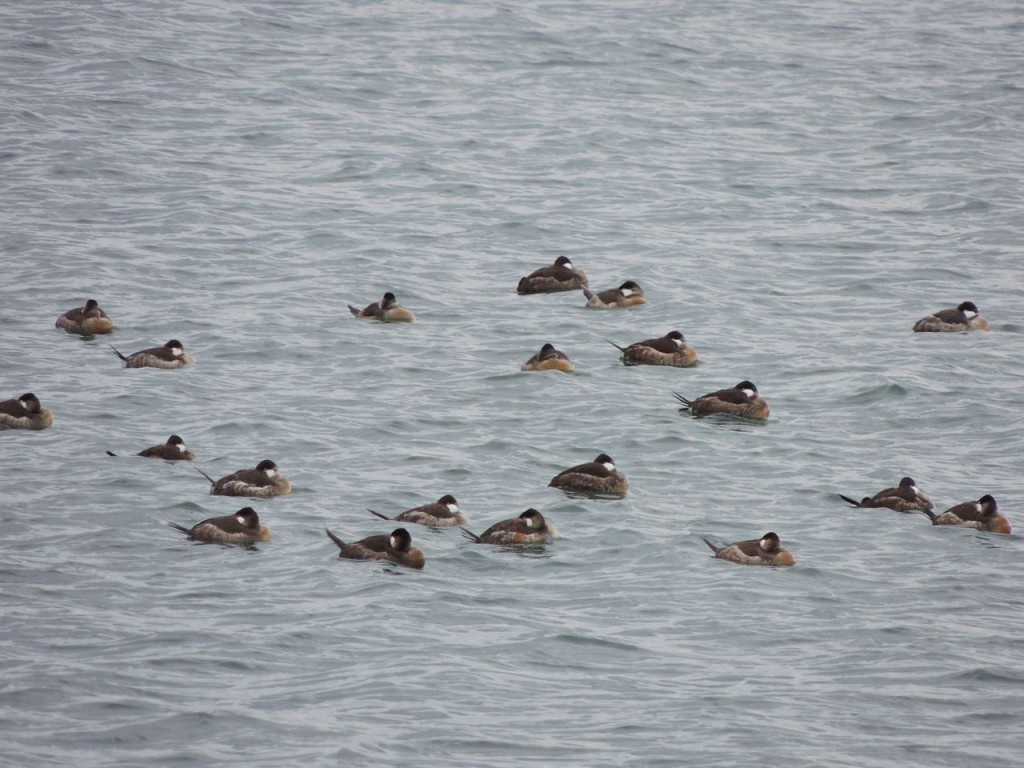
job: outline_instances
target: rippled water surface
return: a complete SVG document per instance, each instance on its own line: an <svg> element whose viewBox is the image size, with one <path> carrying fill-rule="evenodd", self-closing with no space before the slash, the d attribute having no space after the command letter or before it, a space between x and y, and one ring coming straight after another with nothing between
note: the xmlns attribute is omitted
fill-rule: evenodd
<svg viewBox="0 0 1024 768"><path fill-rule="evenodd" d="M14 766L404 765L435 766L1017 766L1024 702L1021 538L930 526L923 515L848 508L836 495L866 496L910 474L941 509L991 493L1015 528L1024 529L1021 359L1024 237L1024 7L1014 2L327 2L49 2L0 7L0 384L0 400L33 390L56 416L52 430L0 432L0 764ZM351 540L391 529L365 508L392 514L447 493L456 495L476 531L535 506L560 530L560 539L521 553L468 543L456 530L410 529L428 559L423 572L337 558L324 526ZM294 484L293 495L253 504L275 539L249 548L193 544L167 526L230 513L246 502L213 496L194 466L135 458L132 453L180 433L214 478L272 457ZM600 290L634 278L651 302L631 311L589 312L580 293L517 297L518 278L566 253ZM774 411L766 425L685 417L672 398L754 380ZM625 500L573 498L546 486L557 471L609 452L631 480ZM746 568L714 559L699 538L748 539L774 529L798 559L793 569ZM612 346L682 330L702 358L694 369L622 367ZM993 330L969 335L911 334L915 319L968 298L978 304ZM129 352L179 338L198 362L182 371L124 370L107 345ZM96 297L117 324L111 336L84 340L53 328L58 313ZM345 304L366 305L390 289L418 318L403 326L354 320ZM576 361L576 373L520 373L519 365L548 340Z"/></svg>

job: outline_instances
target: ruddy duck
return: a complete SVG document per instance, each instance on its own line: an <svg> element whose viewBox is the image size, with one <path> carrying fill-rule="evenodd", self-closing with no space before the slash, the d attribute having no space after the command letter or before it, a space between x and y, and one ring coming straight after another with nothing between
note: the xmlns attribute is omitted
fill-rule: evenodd
<svg viewBox="0 0 1024 768"><path fill-rule="evenodd" d="M90 298L84 306L71 309L60 315L56 321L55 326L68 332L85 335L91 335L109 333L113 328L113 323L95 300Z"/></svg>
<svg viewBox="0 0 1024 768"><path fill-rule="evenodd" d="M505 520L495 524L478 536L465 528L461 529L465 537L476 543L482 543L504 545L534 544L543 542L556 536L557 532L551 524L547 523L539 511L531 508L525 511L516 518Z"/></svg>
<svg viewBox="0 0 1024 768"><path fill-rule="evenodd" d="M574 491L624 496L628 488L627 478L616 466L609 455L602 453L591 462L572 467L561 472L551 479L548 486Z"/></svg>
<svg viewBox="0 0 1024 768"><path fill-rule="evenodd" d="M47 409L42 408L39 400L32 392L24 394L17 399L13 399L0 402L0 429L21 429L40 430L50 427L53 422L52 412Z"/></svg>
<svg viewBox="0 0 1024 768"><path fill-rule="evenodd" d="M758 394L756 386L747 379L730 388L717 391L703 395L692 401L675 392L675 398L696 417L717 413L723 413L753 419L767 419L770 414L769 404Z"/></svg>
<svg viewBox="0 0 1024 768"><path fill-rule="evenodd" d="M521 366L521 371L537 371L556 370L564 372L570 372L574 371L574 365L564 353L556 349L549 343L545 343L540 350Z"/></svg>
<svg viewBox="0 0 1024 768"><path fill-rule="evenodd" d="M396 529L389 535L377 535L368 537L356 542L346 543L325 527L326 534L339 547L339 558L366 560L385 560L416 569L422 569L425 564L425 559L422 551L411 544L412 540L408 531L403 528Z"/></svg>
<svg viewBox="0 0 1024 768"><path fill-rule="evenodd" d="M257 514L251 507L245 507L231 515L203 520L190 528L168 521L169 526L188 535L191 539L207 542L242 544L249 544L260 541L269 541L271 537L270 530L260 522Z"/></svg>
<svg viewBox="0 0 1024 768"><path fill-rule="evenodd" d="M973 302L966 301L953 308L945 309L934 313L917 321L913 328L913 332L966 332L974 329L983 330L988 330L990 326L989 322L979 314L979 310Z"/></svg>
<svg viewBox="0 0 1024 768"><path fill-rule="evenodd" d="M647 303L642 288L634 281L628 280L616 288L605 290L595 294L585 287L583 289L584 294L588 301L585 307L593 309L606 309L623 308Z"/></svg>
<svg viewBox="0 0 1024 768"><path fill-rule="evenodd" d="M715 557L742 564L755 565L788 566L795 564L795 559L791 553L782 547L779 537L773 532L768 532L761 539L747 540L718 547L706 538L701 539L715 552Z"/></svg>
<svg viewBox="0 0 1024 768"><path fill-rule="evenodd" d="M955 525L1003 534L1011 534L1011 527L1007 519L998 512L996 500L990 495L985 495L975 502L966 502L955 506L937 515L929 510L922 510L929 517L934 525Z"/></svg>
<svg viewBox="0 0 1024 768"><path fill-rule="evenodd" d="M161 347L150 348L136 352L126 357L110 344L111 348L124 363L126 368L134 368L151 367L165 369L176 369L195 362L190 355L186 354L180 341L170 340Z"/></svg>
<svg viewBox="0 0 1024 768"><path fill-rule="evenodd" d="M639 364L672 366L677 367L691 367L697 364L698 356L695 349L687 345L685 338L681 332L674 330L660 338L650 339L634 343L624 348L613 342L609 342L622 352L622 361L627 365L635 365Z"/></svg>
<svg viewBox="0 0 1024 768"><path fill-rule="evenodd" d="M552 265L538 269L527 276L520 279L517 289L519 295L558 292L578 289L587 287L587 277L582 269L574 268L570 259L565 256L559 256Z"/></svg>
<svg viewBox="0 0 1024 768"><path fill-rule="evenodd" d="M413 322L415 317L413 313L398 304L395 295L388 291L379 302L371 303L361 310L349 303L348 307L351 313L358 318L376 319L382 322Z"/></svg>
<svg viewBox="0 0 1024 768"><path fill-rule="evenodd" d="M194 460L196 457L194 453L188 450L184 441L179 435L171 435L165 443L152 446L141 451L136 455L144 457L164 459L165 460Z"/></svg>
<svg viewBox="0 0 1024 768"><path fill-rule="evenodd" d="M211 482L211 494L219 495L267 498L291 493L291 483L280 474L277 466L272 460L263 460L253 469L242 469L216 480L197 468L199 472Z"/></svg>
<svg viewBox="0 0 1024 768"><path fill-rule="evenodd" d="M367 511L383 519L418 524L430 527L451 527L465 524L468 520L460 509L456 500L451 494L443 496L436 501L406 510L391 518L371 509Z"/></svg>
<svg viewBox="0 0 1024 768"><path fill-rule="evenodd" d="M899 512L930 511L933 507L932 501L922 494L912 477L902 477L897 488L887 488L870 497L865 497L859 502L849 497L839 494L840 498L855 507L872 508L885 507Z"/></svg>

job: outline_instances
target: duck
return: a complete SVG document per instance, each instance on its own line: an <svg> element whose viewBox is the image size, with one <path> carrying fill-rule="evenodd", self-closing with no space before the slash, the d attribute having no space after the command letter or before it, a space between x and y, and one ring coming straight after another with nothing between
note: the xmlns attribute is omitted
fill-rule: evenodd
<svg viewBox="0 0 1024 768"><path fill-rule="evenodd" d="M275 462L266 458L253 469L242 469L215 480L200 469L196 469L211 482L210 493L215 495L238 496L268 498L291 493L292 488L290 482L281 474Z"/></svg>
<svg viewBox="0 0 1024 768"><path fill-rule="evenodd" d="M398 304L395 295L391 292L387 292L380 301L372 303L361 309L350 304L348 306L349 310L355 317L365 319L374 319L384 322L413 322L416 316L410 311Z"/></svg>
<svg viewBox="0 0 1024 768"><path fill-rule="evenodd" d="M137 368L150 367L164 369L176 369L194 363L194 358L185 353L182 343L175 339L171 339L162 346L142 350L125 356L112 345L110 345L115 354L125 363L125 368Z"/></svg>
<svg viewBox="0 0 1024 768"><path fill-rule="evenodd" d="M919 320L913 327L913 332L966 332L972 330L989 330L990 324L979 312L978 308L972 301L966 301L953 308L940 310Z"/></svg>
<svg viewBox="0 0 1024 768"><path fill-rule="evenodd" d="M703 395L691 401L678 393L674 393L675 398L696 417L717 413L729 414L751 419L766 420L770 414L769 404L759 394L756 386L747 379L730 388L720 390Z"/></svg>
<svg viewBox="0 0 1024 768"><path fill-rule="evenodd" d="M42 407L38 397L34 394L29 392L22 394L19 398L0 401L0 429L17 429L40 430L50 427L54 421L51 411Z"/></svg>
<svg viewBox="0 0 1024 768"><path fill-rule="evenodd" d="M714 557L746 565L791 566L795 564L795 558L789 551L782 547L781 542L777 534L773 532L767 532L762 538L737 542L722 546L717 546L703 536L702 540L715 552Z"/></svg>
<svg viewBox="0 0 1024 768"><path fill-rule="evenodd" d="M326 535L339 547L339 558L366 560L384 560L415 569L422 569L426 563L422 550L412 546L412 537L405 528L397 528L389 535L377 535L368 537L356 542L345 543L329 529L325 528Z"/></svg>
<svg viewBox="0 0 1024 768"><path fill-rule="evenodd" d="M582 269L574 267L570 259L564 255L558 257L553 264L536 270L529 275L520 279L517 288L518 295L559 292L579 289L587 287L587 278L585 273Z"/></svg>
<svg viewBox="0 0 1024 768"><path fill-rule="evenodd" d="M698 355L695 349L687 344L685 337L679 330L672 330L663 337L636 342L624 348L610 341L608 342L621 351L621 359L625 365L658 365L678 367L691 367L696 365L698 361Z"/></svg>
<svg viewBox="0 0 1024 768"><path fill-rule="evenodd" d="M923 495L913 478L906 476L901 479L897 487L893 488L887 488L870 497L865 497L859 502L849 497L839 494L840 498L855 507L862 508L875 508L884 507L900 512L907 512L918 511L927 512L933 509L933 504L930 499Z"/></svg>
<svg viewBox="0 0 1024 768"><path fill-rule="evenodd" d="M371 509L367 510L381 519L418 524L434 528L459 526L468 522L467 518L460 509L454 496L446 494L436 501L406 510L391 518Z"/></svg>
<svg viewBox="0 0 1024 768"><path fill-rule="evenodd" d="M617 288L608 289L595 294L584 287L583 292L587 300L586 308L595 309L612 309L629 307L648 303L641 288L635 281L627 280Z"/></svg>
<svg viewBox="0 0 1024 768"><path fill-rule="evenodd" d="M961 503L937 515L930 510L922 510L929 518L933 525L954 525L1003 534L1011 534L1011 525L1006 517L998 513L996 500L990 495L986 494L976 501Z"/></svg>
<svg viewBox="0 0 1024 768"><path fill-rule="evenodd" d="M168 522L169 526L198 541L237 544L247 544L271 540L271 533L267 526L260 523L257 513L250 507L245 507L231 515L206 519L189 528L173 522Z"/></svg>
<svg viewBox="0 0 1024 768"><path fill-rule="evenodd" d="M605 453L601 453L593 461L564 470L552 478L548 486L573 491L624 496L628 488L627 478L616 466L612 458Z"/></svg>
<svg viewBox="0 0 1024 768"><path fill-rule="evenodd" d="M89 298L84 306L71 309L61 314L57 319L55 325L69 333L74 333L84 335L92 335L109 333L113 328L113 323L94 298Z"/></svg>
<svg viewBox="0 0 1024 768"><path fill-rule="evenodd" d="M472 542L489 544L508 545L538 544L556 536L557 532L553 526L547 522L538 510L531 508L522 513L517 517L501 521L493 525L478 536L464 527L461 528L463 535Z"/></svg>
<svg viewBox="0 0 1024 768"><path fill-rule="evenodd" d="M520 371L538 371L555 370L565 372L572 372L575 368L569 357L549 343L545 343L540 350L521 366Z"/></svg>
<svg viewBox="0 0 1024 768"><path fill-rule="evenodd" d="M43 408L38 397L31 392L27 392L16 399L0 401L0 429L45 429L53 425L53 415L47 409Z"/></svg>
<svg viewBox="0 0 1024 768"><path fill-rule="evenodd" d="M137 455L142 457L163 459L166 460L193 460L197 457L192 451L188 450L184 441L179 435L174 434L170 436L165 443L152 446L140 451Z"/></svg>

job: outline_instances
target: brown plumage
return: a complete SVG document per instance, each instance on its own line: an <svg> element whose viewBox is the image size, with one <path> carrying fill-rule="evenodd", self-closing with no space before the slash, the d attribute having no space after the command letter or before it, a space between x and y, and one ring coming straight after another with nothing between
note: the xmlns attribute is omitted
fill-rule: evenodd
<svg viewBox="0 0 1024 768"><path fill-rule="evenodd" d="M621 351L622 362L627 365L658 365L678 367L691 367L697 364L698 358L696 350L687 344L682 332L674 330L662 337L640 341L623 348L613 342L608 342Z"/></svg>
<svg viewBox="0 0 1024 768"><path fill-rule="evenodd" d="M71 309L60 315L57 319L55 325L68 332L85 335L91 335L109 333L113 328L113 323L103 310L94 299L88 299L84 306Z"/></svg>
<svg viewBox="0 0 1024 768"><path fill-rule="evenodd" d="M371 513L383 519L418 524L430 527L452 527L465 524L467 519L458 506L456 499L451 494L443 496L434 502L409 509L404 511L392 518L370 509Z"/></svg>
<svg viewBox="0 0 1024 768"><path fill-rule="evenodd" d="M1003 515L999 514L996 501L991 495L985 495L975 502L967 502L954 506L940 514L936 514L927 509L923 511L935 525L954 525L1003 534L1011 534L1011 527L1009 521Z"/></svg>
<svg viewBox="0 0 1024 768"><path fill-rule="evenodd" d="M540 350L521 366L521 371L535 371L556 370L564 372L572 372L575 368L569 357L549 343L545 343Z"/></svg>
<svg viewBox="0 0 1024 768"><path fill-rule="evenodd" d="M289 481L280 473L276 464L270 460L263 460L253 469L242 469L215 480L200 469L196 469L211 482L210 494L219 495L267 498L290 493L292 489Z"/></svg>
<svg viewBox="0 0 1024 768"><path fill-rule="evenodd" d="M587 287L587 278L583 270L573 267L571 260L565 256L559 256L552 265L537 269L529 275L520 279L517 288L517 293L521 295L557 292L580 289Z"/></svg>
<svg viewBox="0 0 1024 768"><path fill-rule="evenodd" d="M261 524L257 514L251 507L245 507L231 515L204 520L189 528L169 521L168 525L195 540L209 542L240 544L248 544L260 541L267 541L271 539L271 533L265 525Z"/></svg>
<svg viewBox="0 0 1024 768"><path fill-rule="evenodd" d="M747 540L718 547L706 538L701 539L715 552L715 557L742 564L757 565L787 566L795 564L795 559L791 553L782 547L779 537L773 532L768 532L761 539Z"/></svg>
<svg viewBox="0 0 1024 768"><path fill-rule="evenodd" d="M461 529L464 536L475 543L481 543L505 545L516 545L541 543L558 535L553 526L546 521L539 511L531 508L525 511L517 517L501 521L493 525L478 536L465 528Z"/></svg>
<svg viewBox="0 0 1024 768"><path fill-rule="evenodd" d="M348 307L351 313L357 318L374 319L384 322L413 322L415 318L414 314L397 303L395 295L388 291L380 301L372 303L361 309L349 303Z"/></svg>
<svg viewBox="0 0 1024 768"><path fill-rule="evenodd" d="M760 396L756 387L752 382L745 380L731 388L720 390L703 395L691 401L678 393L674 393L675 398L696 417L717 413L729 414L746 418L763 420L768 418L770 414L768 403Z"/></svg>
<svg viewBox="0 0 1024 768"><path fill-rule="evenodd" d="M36 395L30 392L22 395L17 399L12 399L0 402L0 429L17 429L40 430L50 427L53 422L52 413L47 409L42 408L41 404Z"/></svg>
<svg viewBox="0 0 1024 768"><path fill-rule="evenodd" d="M855 507L872 508L888 508L899 512L928 511L934 508L930 499L923 495L912 477L903 477L897 487L884 489L870 497L865 497L859 502L849 497L839 494L843 500Z"/></svg>
<svg viewBox="0 0 1024 768"><path fill-rule="evenodd" d="M155 347L139 351L126 356L111 345L111 349L125 364L125 368L135 368L150 367L164 369L177 369L194 362L193 358L185 352L182 343L176 340L170 340L161 347Z"/></svg>
<svg viewBox="0 0 1024 768"><path fill-rule="evenodd" d="M425 564L425 558L421 550L411 545L411 536L405 528L396 529L389 535L377 535L368 537L356 542L346 543L325 527L326 533L339 549L339 557L348 559L371 560L384 560L416 569L422 569Z"/></svg>
<svg viewBox="0 0 1024 768"><path fill-rule="evenodd" d="M582 289L587 300L586 308L594 309L609 309L630 307L647 303L642 289L635 281L629 280L621 284L618 288L608 289L595 294L586 288Z"/></svg>
<svg viewBox="0 0 1024 768"><path fill-rule="evenodd" d="M628 482L625 476L615 465L611 457L602 453L592 461L563 470L550 480L549 486L580 492L624 496L628 488Z"/></svg>

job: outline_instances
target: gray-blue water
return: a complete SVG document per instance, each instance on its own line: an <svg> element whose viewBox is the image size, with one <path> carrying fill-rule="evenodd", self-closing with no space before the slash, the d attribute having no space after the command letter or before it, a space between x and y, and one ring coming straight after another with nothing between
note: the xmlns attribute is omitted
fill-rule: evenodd
<svg viewBox="0 0 1024 768"><path fill-rule="evenodd" d="M0 432L0 763L4 766L851 766L1019 766L1024 719L1024 600L1021 538L930 526L925 516L847 508L836 495L866 496L910 473L940 509L990 493L1022 531L1024 288L1024 7L1015 2L339 2L323 1L50 2L0 6L0 400L33 390L56 417L52 430ZM533 505L563 534L542 549L519 553L466 543L456 530L411 529L428 562L424 572L338 559L324 526L350 539L391 530L365 508L393 513L452 492L479 531ZM245 502L213 496L193 466L132 458L131 453L180 433L213 477L272 458L296 486L293 495L255 504L275 540L249 549L193 544L164 524L231 513ZM580 293L517 297L517 279L567 253L600 290L634 278L651 303L623 312L584 311ZM671 393L696 394L752 379L774 409L766 426L688 419L677 411ZM556 471L609 452L632 483L624 501L570 498L545 486ZM699 536L746 540L774 529L798 559L794 569L747 568L713 559ZM696 369L622 367L612 346L681 329L702 357ZM969 335L911 334L916 319L967 299L976 301L993 330ZM180 338L198 363L182 371L124 370L106 344L128 352ZM85 340L54 329L57 314L95 296L118 325L111 337ZM389 289L418 316L406 327L356 321L344 305L370 303ZM548 340L574 358L577 373L519 373L519 365Z"/></svg>

